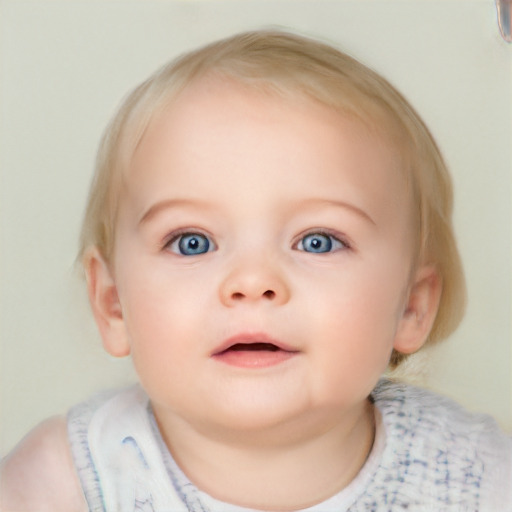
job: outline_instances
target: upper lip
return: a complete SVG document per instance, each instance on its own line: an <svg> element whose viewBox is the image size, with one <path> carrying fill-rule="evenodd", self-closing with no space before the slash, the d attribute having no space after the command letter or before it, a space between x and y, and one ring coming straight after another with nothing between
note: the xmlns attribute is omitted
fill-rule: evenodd
<svg viewBox="0 0 512 512"><path fill-rule="evenodd" d="M300 351L291 346L264 333L242 333L229 337L213 350L212 355L218 355L228 350L236 345L242 345L244 344L248 345L257 343L276 346L275 347L279 350L290 352L296 352Z"/></svg>

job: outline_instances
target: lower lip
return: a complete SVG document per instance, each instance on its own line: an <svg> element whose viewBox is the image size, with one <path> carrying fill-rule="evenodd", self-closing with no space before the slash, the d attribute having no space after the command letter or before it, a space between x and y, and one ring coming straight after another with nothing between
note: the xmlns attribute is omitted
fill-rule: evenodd
<svg viewBox="0 0 512 512"><path fill-rule="evenodd" d="M212 357L216 360L231 366L242 368L264 368L278 365L290 359L298 353L284 350L272 351L259 350L257 351L238 351L228 350Z"/></svg>

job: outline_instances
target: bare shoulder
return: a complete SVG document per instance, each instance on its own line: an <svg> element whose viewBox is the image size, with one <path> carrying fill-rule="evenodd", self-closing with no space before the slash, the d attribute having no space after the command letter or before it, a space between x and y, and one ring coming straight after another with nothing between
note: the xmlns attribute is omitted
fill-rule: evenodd
<svg viewBox="0 0 512 512"><path fill-rule="evenodd" d="M43 422L30 432L8 456L2 461L0 469L0 512L40 512L47 511L86 512L88 508L79 483L73 464L67 434L66 418L62 417L53 417Z"/></svg>

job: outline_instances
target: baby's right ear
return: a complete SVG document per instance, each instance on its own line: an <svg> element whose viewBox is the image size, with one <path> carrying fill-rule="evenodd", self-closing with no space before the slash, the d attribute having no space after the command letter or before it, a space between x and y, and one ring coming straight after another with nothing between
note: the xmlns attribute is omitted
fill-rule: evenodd
<svg viewBox="0 0 512 512"><path fill-rule="evenodd" d="M130 348L117 289L112 271L96 246L87 251L84 260L84 265L89 299L96 322L102 338L105 350L114 357L126 357L130 352Z"/></svg>

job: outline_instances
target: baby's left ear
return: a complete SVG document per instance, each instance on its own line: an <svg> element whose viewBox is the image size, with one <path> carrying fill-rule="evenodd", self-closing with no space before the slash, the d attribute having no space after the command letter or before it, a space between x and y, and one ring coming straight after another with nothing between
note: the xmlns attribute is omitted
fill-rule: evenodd
<svg viewBox="0 0 512 512"><path fill-rule="evenodd" d="M420 349L425 342L430 332L437 314L442 290L442 280L440 275L434 265L426 265L419 268L416 273L410 288L404 311L397 330L394 345L394 349L403 354L410 354L415 352Z"/></svg>

